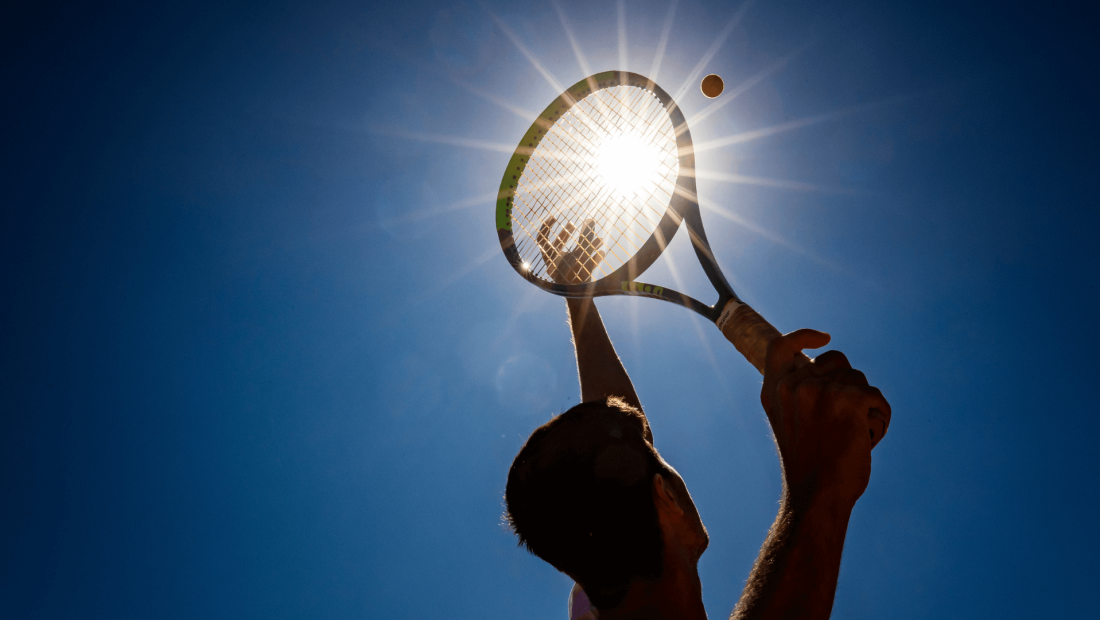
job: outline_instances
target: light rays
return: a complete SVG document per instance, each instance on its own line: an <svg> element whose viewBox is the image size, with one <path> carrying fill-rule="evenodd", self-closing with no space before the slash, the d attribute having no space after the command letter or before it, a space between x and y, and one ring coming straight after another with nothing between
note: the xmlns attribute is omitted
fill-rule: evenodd
<svg viewBox="0 0 1100 620"><path fill-rule="evenodd" d="M711 347L707 337L699 322L699 316L692 312L692 325L701 344L712 367L717 371L718 367L718 362ZM684 282L678 270L674 256L666 249L661 253L668 266L669 271L677 290L685 291Z"/></svg>
<svg viewBox="0 0 1100 620"><path fill-rule="evenodd" d="M693 170L683 169L684 174L699 179L758 186L795 191L831 194L871 195L867 191L849 188L819 185L788 180L757 177L715 171Z"/></svg>
<svg viewBox="0 0 1100 620"><path fill-rule="evenodd" d="M516 47L527 59L530 63L544 78L553 89L556 92L560 93L566 90L549 71L542 64L533 53L521 42L516 34L498 17L483 3L481 3L482 7L490 16L502 31Z"/></svg>
<svg viewBox="0 0 1100 620"><path fill-rule="evenodd" d="M721 47L755 0L746 0L736 12L704 55L690 73L683 84L673 97L673 100L679 101L688 90L695 82L699 75Z"/></svg>
<svg viewBox="0 0 1100 620"><path fill-rule="evenodd" d="M677 187L676 193L696 202L702 208L726 219L756 235L805 257L821 265L836 271L842 271L840 266L817 255L805 249L781 236L730 211L709 200Z"/></svg>
<svg viewBox="0 0 1100 620"><path fill-rule="evenodd" d="M538 117L538 113L522 108L511 103L505 99L485 92L469 84L449 75L448 77L451 82L480 98L496 105L501 108L514 114L529 123L533 123Z"/></svg>
<svg viewBox="0 0 1100 620"><path fill-rule="evenodd" d="M441 294L444 289L482 267L498 255L500 251L498 247L492 247L480 256L475 258L451 274L441 279L434 279L431 286L426 288L424 293L408 303L409 306L419 305Z"/></svg>
<svg viewBox="0 0 1100 620"><path fill-rule="evenodd" d="M498 191L488 193L453 202L442 206L412 211L398 217L387 218L381 222L383 226L410 224L425 219L453 212L491 204L497 199Z"/></svg>
<svg viewBox="0 0 1100 620"><path fill-rule="evenodd" d="M477 149L510 154L515 151L515 147L506 144L449 135L397 130L381 127L372 127L371 131L376 134L393 136L421 142L443 144Z"/></svg>
<svg viewBox="0 0 1100 620"><path fill-rule="evenodd" d="M558 1L554 0L552 3L557 13L560 22L571 45L573 51L583 75L587 76L592 75L592 71L581 49L569 23Z"/></svg>
<svg viewBox="0 0 1100 620"><path fill-rule="evenodd" d="M619 70L624 71L628 70L627 45L627 38L625 18L625 0L618 0L617 5L618 39Z"/></svg>
<svg viewBox="0 0 1100 620"><path fill-rule="evenodd" d="M393 60L407 66L441 79L445 79L476 96L520 117L530 123L537 117L537 113L517 106L502 98L484 91L460 79L452 72L444 68L441 63L434 64L412 60L405 55L394 51L385 50L393 55Z"/></svg>
<svg viewBox="0 0 1100 620"><path fill-rule="evenodd" d="M692 127L727 105L739 96L773 73L783 68L791 61L814 43L811 41L790 52L737 86L736 88L726 91L721 101L715 101L687 121Z"/></svg>
<svg viewBox="0 0 1100 620"><path fill-rule="evenodd" d="M651 81L656 82L663 59L671 29L675 12L678 4L678 0L673 0L670 4L669 8L655 53L654 60L650 69L648 77Z"/></svg>
<svg viewBox="0 0 1100 620"><path fill-rule="evenodd" d="M834 120L883 105L891 100L887 100L854 106L818 115L802 118L755 130L745 132L705 142L695 144L692 151L697 153L724 147L734 144L742 143L798 129L819 123Z"/></svg>

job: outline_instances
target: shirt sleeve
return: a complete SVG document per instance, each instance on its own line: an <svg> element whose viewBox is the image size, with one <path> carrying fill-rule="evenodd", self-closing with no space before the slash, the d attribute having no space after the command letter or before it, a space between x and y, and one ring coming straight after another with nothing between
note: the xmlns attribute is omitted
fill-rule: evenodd
<svg viewBox="0 0 1100 620"><path fill-rule="evenodd" d="M579 584L574 583L569 596L568 603L568 616L569 620L598 620L598 612L594 606L592 606L586 594Z"/></svg>

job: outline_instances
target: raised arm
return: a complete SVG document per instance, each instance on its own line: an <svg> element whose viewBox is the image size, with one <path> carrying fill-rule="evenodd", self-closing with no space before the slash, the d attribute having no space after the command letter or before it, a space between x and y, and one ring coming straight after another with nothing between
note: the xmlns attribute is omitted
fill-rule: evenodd
<svg viewBox="0 0 1100 620"><path fill-rule="evenodd" d="M589 299L568 299L567 304L576 355L582 402L586 402L616 396L640 410L641 405L632 383L609 338L604 325L593 301Z"/></svg>
<svg viewBox="0 0 1100 620"><path fill-rule="evenodd" d="M568 314L576 353L582 403L616 396L640 410L641 405L633 386L610 340L592 299L567 299ZM577 228L570 222L566 222L559 234L551 239L551 229L557 220L549 218L542 223L537 239L550 278L561 283L577 283L589 281L604 256L601 239L596 236L594 222L590 220L584 222L575 246L567 250L565 245Z"/></svg>
<svg viewBox="0 0 1100 620"><path fill-rule="evenodd" d="M866 488L871 470L871 449L883 435L890 422L890 406L877 389L869 385L862 372L852 369L844 354L830 350L809 364L796 369L795 357L803 348L817 348L828 344L829 335L811 330L799 330L775 341L769 348L761 399L773 429L780 456L784 485L779 513L756 562L732 618L739 620L774 618L826 619L831 612L847 527L853 507Z"/></svg>

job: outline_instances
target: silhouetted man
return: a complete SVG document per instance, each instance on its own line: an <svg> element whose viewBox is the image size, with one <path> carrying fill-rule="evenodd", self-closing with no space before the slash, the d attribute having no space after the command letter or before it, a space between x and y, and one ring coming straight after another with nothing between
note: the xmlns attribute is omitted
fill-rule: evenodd
<svg viewBox="0 0 1100 620"><path fill-rule="evenodd" d="M532 434L510 467L506 492L507 516L522 545L577 581L569 610L574 618L673 620L706 619L697 565L709 538L681 476L658 454L637 394L616 353L592 300L568 299L567 304L579 371L582 403L541 426ZM780 509L733 614L734 618L826 618L830 615L847 525L852 509L869 482L873 429L880 440L890 420L890 405L841 352L830 351L797 370L793 360L802 350L824 347L831 338L825 333L804 329L785 335L769 346L761 398L778 447L784 481ZM576 278L580 270L568 268L576 253L558 250L548 262L550 275L561 282Z"/></svg>

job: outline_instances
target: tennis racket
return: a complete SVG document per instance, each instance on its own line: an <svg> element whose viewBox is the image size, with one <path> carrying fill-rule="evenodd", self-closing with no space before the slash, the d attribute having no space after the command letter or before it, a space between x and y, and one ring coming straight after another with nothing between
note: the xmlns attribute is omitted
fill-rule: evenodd
<svg viewBox="0 0 1100 620"><path fill-rule="evenodd" d="M695 160L690 132L680 108L662 88L644 76L628 72L603 72L582 79L555 99L530 126L508 163L496 202L496 224L503 253L518 273L539 288L566 297L595 297L609 295L631 295L665 300L688 308L711 320L755 368L763 374L767 346L782 334L736 295L718 265L705 235L696 193ZM670 288L636 281L672 240L683 221L702 268L718 294L718 301L711 306Z"/></svg>

